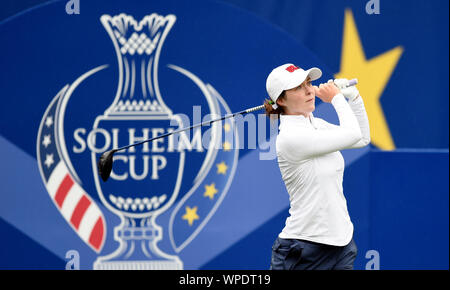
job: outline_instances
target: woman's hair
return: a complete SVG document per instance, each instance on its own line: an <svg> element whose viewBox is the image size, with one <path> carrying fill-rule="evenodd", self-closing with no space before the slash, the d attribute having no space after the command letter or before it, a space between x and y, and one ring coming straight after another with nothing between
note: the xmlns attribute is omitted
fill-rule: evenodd
<svg viewBox="0 0 450 290"><path fill-rule="evenodd" d="M278 108L276 109L275 110L269 102L270 100L265 99L264 104L266 112L266 116L270 118L271 119L278 119L280 115L280 114L284 114L284 110L282 106L278 105ZM283 91L279 97L278 99L284 99L285 97L285 91Z"/></svg>

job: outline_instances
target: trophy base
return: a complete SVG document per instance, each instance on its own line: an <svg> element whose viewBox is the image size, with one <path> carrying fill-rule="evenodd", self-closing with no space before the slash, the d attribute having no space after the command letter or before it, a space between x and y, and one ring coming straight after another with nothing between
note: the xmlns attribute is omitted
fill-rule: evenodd
<svg viewBox="0 0 450 290"><path fill-rule="evenodd" d="M155 261L96 261L94 264L94 270L182 270L183 268L181 261L161 260Z"/></svg>

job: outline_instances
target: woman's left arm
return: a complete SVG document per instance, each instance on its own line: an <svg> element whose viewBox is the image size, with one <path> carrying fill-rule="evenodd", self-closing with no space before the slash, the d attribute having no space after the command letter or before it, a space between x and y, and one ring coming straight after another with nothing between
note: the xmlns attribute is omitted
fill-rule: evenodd
<svg viewBox="0 0 450 290"><path fill-rule="evenodd" d="M354 114L357 119L361 132L362 137L361 140L345 149L350 149L361 148L366 146L371 142L370 133L370 129L368 117L365 108L363 100L355 86L347 87L348 81L347 79L337 79L333 81L337 87L340 88L341 92L347 100ZM337 126L336 125L325 122L326 126L331 127Z"/></svg>
<svg viewBox="0 0 450 290"><path fill-rule="evenodd" d="M366 146L370 143L371 139L370 138L370 129L369 122L362 97L359 94L357 97L352 100L349 100L348 102L354 114L358 121L362 136L361 140L351 146L349 149L354 148L360 148Z"/></svg>

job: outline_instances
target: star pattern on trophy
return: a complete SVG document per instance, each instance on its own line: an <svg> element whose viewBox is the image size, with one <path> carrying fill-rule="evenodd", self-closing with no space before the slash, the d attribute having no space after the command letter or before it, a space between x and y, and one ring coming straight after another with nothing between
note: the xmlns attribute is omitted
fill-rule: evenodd
<svg viewBox="0 0 450 290"><path fill-rule="evenodd" d="M231 149L231 144L229 142L225 141L223 144L223 150L226 151L230 151Z"/></svg>
<svg viewBox="0 0 450 290"><path fill-rule="evenodd" d="M45 124L48 128L52 126L53 122L53 120L52 116L48 116L46 119Z"/></svg>
<svg viewBox="0 0 450 290"><path fill-rule="evenodd" d="M46 158L44 162L44 164L48 167L46 168L50 168L50 167L54 162L53 154L46 154Z"/></svg>
<svg viewBox="0 0 450 290"><path fill-rule="evenodd" d="M182 216L182 219L187 220L189 226L192 226L194 221L199 219L197 212L198 207L196 206L195 206L191 208L188 206L186 206L186 211L185 215Z"/></svg>
<svg viewBox="0 0 450 290"><path fill-rule="evenodd" d="M216 174L214 178L208 183L203 186L204 190L202 195L204 199L208 199L212 201L217 200L217 196L221 194L222 188L218 187L217 188L217 184L221 184L222 178L228 178L229 172L228 173L229 165L224 159L220 162L215 164L216 168L215 172ZM205 205L200 202L196 202L194 206L190 207L189 205L185 207L184 215L181 216L181 219L186 221L190 228L193 226L195 221L201 221L201 217L199 216L198 212L203 212ZM231 144L226 138L226 141L222 142L223 148L223 152L230 152L232 148ZM228 132L232 130L231 124L227 122L222 126L223 132Z"/></svg>
<svg viewBox="0 0 450 290"><path fill-rule="evenodd" d="M221 174L226 175L228 167L224 161L223 161L220 163L216 164L217 170L217 174Z"/></svg>
<svg viewBox="0 0 450 290"><path fill-rule="evenodd" d="M215 194L217 194L218 190L215 187L215 183L210 184L212 185L205 185L205 190L204 197L208 197L212 200L213 199Z"/></svg>
<svg viewBox="0 0 450 290"><path fill-rule="evenodd" d="M43 139L42 143L45 147L46 149L51 143L51 138L50 133L49 135L45 135Z"/></svg>

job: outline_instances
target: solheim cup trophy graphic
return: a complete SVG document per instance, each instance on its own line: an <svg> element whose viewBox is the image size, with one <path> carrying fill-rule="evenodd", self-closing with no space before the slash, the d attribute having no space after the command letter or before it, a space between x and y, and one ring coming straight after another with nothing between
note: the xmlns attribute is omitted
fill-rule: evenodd
<svg viewBox="0 0 450 290"><path fill-rule="evenodd" d="M177 18L173 15L162 16L155 13L145 16L139 23L131 16L121 14L116 16L102 15L101 21L112 41L117 55L119 70L119 80L117 92L113 102L102 115L97 117L92 130L107 131L103 136L112 136L112 138L96 138L96 144L105 144L105 150L91 153L92 163L97 191L103 204L121 218L121 223L114 230L114 238L120 244L118 249L110 255L98 257L94 264L94 269L183 269L183 264L179 258L162 252L157 246L157 242L162 239L162 228L156 224L156 217L173 205L178 195L183 174L185 154L183 150L176 150L170 138L115 153L115 165L108 182L101 181L97 171L97 161L101 154L106 150L133 143L174 130L182 124L165 104L160 93L158 81L158 64L160 52L165 39Z"/></svg>

